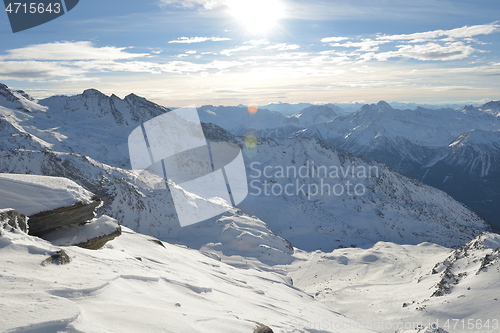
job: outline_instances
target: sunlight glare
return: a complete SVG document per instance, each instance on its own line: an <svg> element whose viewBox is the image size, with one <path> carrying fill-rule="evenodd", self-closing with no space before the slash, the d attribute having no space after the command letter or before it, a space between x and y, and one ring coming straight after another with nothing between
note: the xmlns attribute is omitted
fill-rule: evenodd
<svg viewBox="0 0 500 333"><path fill-rule="evenodd" d="M280 0L228 0L227 3L230 13L243 25L251 32L267 32L276 25L278 20L284 17L284 8Z"/></svg>

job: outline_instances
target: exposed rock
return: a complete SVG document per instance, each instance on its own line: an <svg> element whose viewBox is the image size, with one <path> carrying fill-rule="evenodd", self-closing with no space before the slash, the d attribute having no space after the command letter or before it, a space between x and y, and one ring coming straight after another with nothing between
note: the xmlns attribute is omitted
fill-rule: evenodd
<svg viewBox="0 0 500 333"><path fill-rule="evenodd" d="M59 250L46 259L42 262L42 265L45 266L49 264L63 265L68 264L70 263L70 259L66 252L63 250Z"/></svg>
<svg viewBox="0 0 500 333"><path fill-rule="evenodd" d="M60 227L71 225L81 225L91 220L95 217L94 210L103 204L102 203L101 199L94 195L92 203L86 205L81 201L69 207L64 207L49 211L38 213L29 217L29 234L40 237Z"/></svg>
<svg viewBox="0 0 500 333"><path fill-rule="evenodd" d="M82 243L76 244L76 246L80 246L79 247L93 250L97 250L101 248L108 242L112 240L121 235L121 228L119 225L118 228L112 233L111 234L94 238Z"/></svg>
<svg viewBox="0 0 500 333"><path fill-rule="evenodd" d="M3 209L5 210L0 210L0 223L5 221L7 222L4 226L8 225L15 229L18 229L26 233L28 232L27 222L28 218L28 217L22 214L18 211L13 209L12 210L8 209Z"/></svg>
<svg viewBox="0 0 500 333"><path fill-rule="evenodd" d="M117 220L105 215L98 218L95 218L90 221L82 225L77 225L65 226L51 232L43 235L42 238L57 246L77 246L88 249L95 250L99 249L108 242L121 235L121 227Z"/></svg>
<svg viewBox="0 0 500 333"><path fill-rule="evenodd" d="M165 247L161 241L157 239L149 239L149 241L153 242L165 248Z"/></svg>
<svg viewBox="0 0 500 333"><path fill-rule="evenodd" d="M273 333L273 330L267 326L262 324L257 324L258 326L254 329L253 333Z"/></svg>

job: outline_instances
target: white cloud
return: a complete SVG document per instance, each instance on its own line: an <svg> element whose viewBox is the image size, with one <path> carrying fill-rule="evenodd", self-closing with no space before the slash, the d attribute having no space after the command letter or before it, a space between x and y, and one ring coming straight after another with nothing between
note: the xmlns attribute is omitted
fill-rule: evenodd
<svg viewBox="0 0 500 333"><path fill-rule="evenodd" d="M190 50L185 52L187 54L195 54L198 52L195 50Z"/></svg>
<svg viewBox="0 0 500 333"><path fill-rule="evenodd" d="M62 66L61 64L54 62L24 61L0 61L0 79L5 80L10 79L15 80L38 81L42 81L58 79L63 79L67 77L79 77L87 72L86 71L77 67Z"/></svg>
<svg viewBox="0 0 500 333"><path fill-rule="evenodd" d="M266 45L271 43L267 40L265 39L261 39L259 40L252 40L244 42L244 44L257 45Z"/></svg>
<svg viewBox="0 0 500 333"><path fill-rule="evenodd" d="M398 45L399 50L395 51L385 52L377 54L372 54L367 57L384 61L390 58L400 57L411 58L425 61L438 60L443 61L463 59L467 57L474 52L474 48L461 42L448 43L444 46L433 42L421 45Z"/></svg>
<svg viewBox="0 0 500 333"><path fill-rule="evenodd" d="M245 45L247 46L242 46L230 49L226 49L220 52L221 55L231 56L233 53L237 52L246 51L254 48L254 46L252 45Z"/></svg>
<svg viewBox="0 0 500 333"><path fill-rule="evenodd" d="M280 43L275 45L269 46L264 49L269 50L278 50L280 51L295 50L300 48L300 46L296 44L294 44Z"/></svg>
<svg viewBox="0 0 500 333"><path fill-rule="evenodd" d="M321 42L325 43L338 42L339 42L350 39L347 37L329 37L321 39Z"/></svg>
<svg viewBox="0 0 500 333"><path fill-rule="evenodd" d="M172 6L180 8L195 8L202 7L208 10L214 9L221 6L225 4L225 0L160 0L160 6L165 7Z"/></svg>
<svg viewBox="0 0 500 333"><path fill-rule="evenodd" d="M368 39L363 39L362 41L356 42L351 42L351 41L343 43L330 43L330 46L335 47L358 48L360 52L361 51L370 52L376 51L379 49L379 45L386 44L384 43L388 43L391 41L384 41Z"/></svg>
<svg viewBox="0 0 500 333"><path fill-rule="evenodd" d="M49 60L53 61L58 60L121 60L137 58L149 55L145 53L135 53L125 52L126 48L108 47L95 47L91 42L87 41L73 42L64 41L58 42L42 44L32 45L21 48L6 51L7 55L0 56L0 60Z"/></svg>
<svg viewBox="0 0 500 333"><path fill-rule="evenodd" d="M486 35L494 33L500 31L500 25L495 23L490 23L490 24L470 26L466 26L459 28L448 30L438 30L419 33L410 34L406 34L383 36L378 37L379 40L383 40L398 41L403 40L413 42L420 42L427 41L435 39L442 37L454 38L468 38L480 35Z"/></svg>
<svg viewBox="0 0 500 333"><path fill-rule="evenodd" d="M208 41L212 41L216 42L221 41L227 41L231 40L230 38L210 37L189 37L191 38L185 37L181 37L176 40L169 41L168 43L185 43L187 44L204 42Z"/></svg>

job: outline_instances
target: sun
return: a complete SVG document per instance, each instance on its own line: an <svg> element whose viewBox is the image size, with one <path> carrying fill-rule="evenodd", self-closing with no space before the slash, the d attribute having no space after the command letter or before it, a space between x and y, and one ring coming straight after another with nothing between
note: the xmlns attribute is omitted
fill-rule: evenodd
<svg viewBox="0 0 500 333"><path fill-rule="evenodd" d="M270 31L284 15L284 7L280 0L227 0L227 4L229 8L229 11L233 17L241 23L245 28L251 32L259 33L264 33Z"/></svg>

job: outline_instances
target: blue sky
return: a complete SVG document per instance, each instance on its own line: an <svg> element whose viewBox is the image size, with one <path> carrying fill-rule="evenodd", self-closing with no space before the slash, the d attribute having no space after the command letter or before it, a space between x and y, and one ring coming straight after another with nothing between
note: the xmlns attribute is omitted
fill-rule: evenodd
<svg viewBox="0 0 500 333"><path fill-rule="evenodd" d="M0 13L0 81L11 87L25 90L37 98L58 94L77 94L90 87L122 97L132 92L166 106L203 105L267 104L273 102L375 102L380 100L425 103L477 103L500 99L500 0L413 1L401 0L251 0L142 0L82 0L73 10L58 19L32 29L12 34L6 12Z"/></svg>

